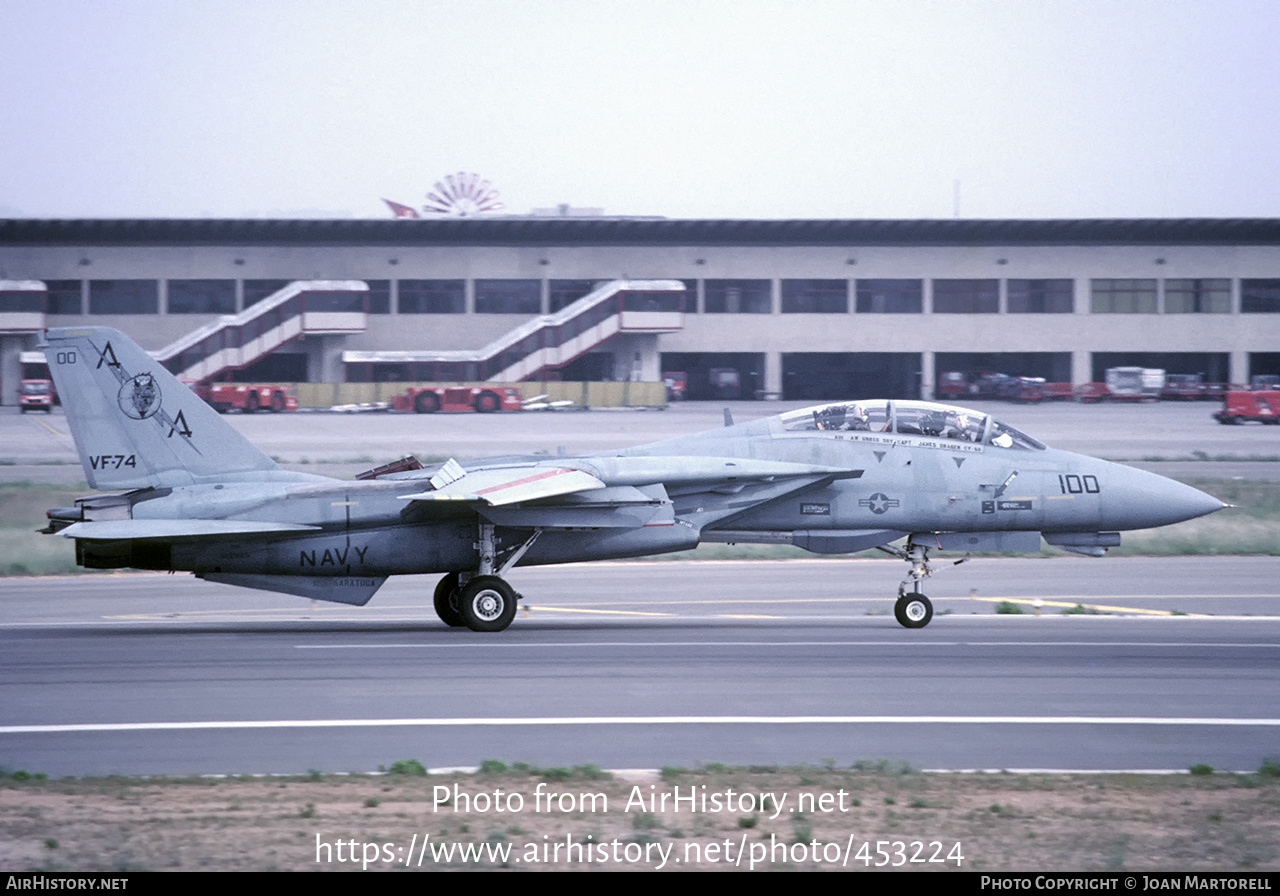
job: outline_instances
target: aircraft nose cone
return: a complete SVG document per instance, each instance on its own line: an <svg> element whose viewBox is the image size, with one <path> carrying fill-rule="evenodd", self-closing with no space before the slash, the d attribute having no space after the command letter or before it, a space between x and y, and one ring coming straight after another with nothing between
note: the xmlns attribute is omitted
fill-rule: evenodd
<svg viewBox="0 0 1280 896"><path fill-rule="evenodd" d="M1151 528L1185 521L1215 512L1226 506L1218 499L1195 488L1147 471L1131 470L1107 502L1109 525L1117 528Z"/></svg>

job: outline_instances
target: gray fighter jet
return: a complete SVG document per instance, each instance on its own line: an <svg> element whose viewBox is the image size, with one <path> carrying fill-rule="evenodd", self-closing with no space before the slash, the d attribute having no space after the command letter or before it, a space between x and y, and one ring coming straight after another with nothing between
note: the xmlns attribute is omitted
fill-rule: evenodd
<svg viewBox="0 0 1280 896"><path fill-rule="evenodd" d="M692 549L702 542L791 544L822 555L880 549L906 560L911 570L898 588L895 617L909 629L928 625L933 610L919 583L932 572L928 550L1038 552L1043 540L1062 549L1098 556L1121 541L1119 531L1162 526L1212 513L1224 506L1208 494L1151 473L1053 449L981 412L928 402L877 400L839 402L745 423L707 432L607 454L576 457L509 457L423 467L410 460L375 470L355 482L286 471L256 449L168 371L117 330L93 327L48 330L44 348L90 485L114 492L78 499L75 507L50 510L48 531L75 540L77 562L84 567L190 571L210 581L363 606L391 574L445 573L434 592L435 611L447 625L499 632L513 621L519 596L503 577L512 567L630 557Z"/></svg>

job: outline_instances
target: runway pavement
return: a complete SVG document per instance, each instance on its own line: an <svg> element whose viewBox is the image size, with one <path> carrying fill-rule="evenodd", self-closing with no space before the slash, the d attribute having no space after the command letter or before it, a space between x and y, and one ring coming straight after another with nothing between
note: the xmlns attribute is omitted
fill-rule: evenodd
<svg viewBox="0 0 1280 896"><path fill-rule="evenodd" d="M944 570L926 584L938 615L927 629L909 632L892 621L892 596L906 569L895 560L833 559L750 563L662 561L516 570L511 577L529 607L504 634L482 635L444 628L430 609L430 578L392 579L367 608L327 605L204 583L184 575L102 574L68 578L0 580L0 767L67 775L366 771L408 757L434 767L471 766L488 757L551 766L589 763L609 767L890 760L934 768L1184 769L1193 762L1246 770L1280 754L1280 561L1267 557L1073 558L976 561ZM343 476L411 452L425 459L519 452L600 452L723 425L721 405L690 403L667 410L505 415L229 415L226 419L287 466ZM1280 427L1219 427L1208 404L1085 407L1057 405L982 407L1054 446L1137 463L1182 476L1277 479ZM0 411L0 477L70 484L83 479L63 415L18 415ZM798 405L745 402L730 407L739 422ZM994 615L1001 601L1023 609L1024 615ZM1106 615L1060 615L1079 605Z"/></svg>
<svg viewBox="0 0 1280 896"><path fill-rule="evenodd" d="M484 635L443 627L428 608L429 578L394 579L366 608L327 606L204 583L183 576L113 575L0 582L0 766L64 775L365 771L410 757L432 767L471 766L488 757L552 767L588 763L617 768L888 759L926 768L1184 769L1194 762L1247 771L1280 754L1280 606L1274 558L977 559L929 581L939 616L923 631L903 630L888 613L901 564L891 560L612 563L518 571L511 578L532 608L502 634ZM1024 601L1025 615L993 615L999 600ZM1108 615L1060 615L1079 602Z"/></svg>

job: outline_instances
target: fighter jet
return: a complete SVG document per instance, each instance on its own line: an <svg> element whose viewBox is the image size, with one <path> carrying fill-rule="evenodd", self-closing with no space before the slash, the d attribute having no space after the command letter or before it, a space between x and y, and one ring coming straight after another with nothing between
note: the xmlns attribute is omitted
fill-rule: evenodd
<svg viewBox="0 0 1280 896"><path fill-rule="evenodd" d="M1223 503L1193 488L1150 473L1049 447L980 411L921 401L874 400L837 402L734 425L727 415L722 429L609 453L574 457L521 456L421 466L412 460L379 468L352 482L281 469L125 335L115 330L92 327L48 330L44 347L89 484L103 493L49 511L47 532L75 540L77 562L84 567L188 571L208 581L364 606L390 575L443 573L434 591L434 609L444 623L483 632L502 631L512 623L520 597L504 577L515 566L565 563L685 551L705 542L791 544L818 554L843 554L878 548L909 562L909 572L898 587L894 612L902 626L921 629L934 615L920 582L933 572L928 551L1039 552L1042 542L1096 557L1120 542L1120 531L1169 525L1217 511Z"/></svg>

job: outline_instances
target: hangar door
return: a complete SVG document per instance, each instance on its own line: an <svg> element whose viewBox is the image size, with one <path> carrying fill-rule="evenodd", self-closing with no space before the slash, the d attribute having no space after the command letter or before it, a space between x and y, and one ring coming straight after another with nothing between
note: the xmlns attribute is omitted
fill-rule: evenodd
<svg viewBox="0 0 1280 896"><path fill-rule="evenodd" d="M835 400L855 398L885 398L908 399L919 398L922 368L920 353L832 353L802 352L782 354L783 398L789 400Z"/></svg>
<svg viewBox="0 0 1280 896"><path fill-rule="evenodd" d="M685 372L687 379L687 398L691 400L723 400L754 399L764 387L764 355L760 353L677 353L663 352L661 356L661 368L664 375L669 372Z"/></svg>

